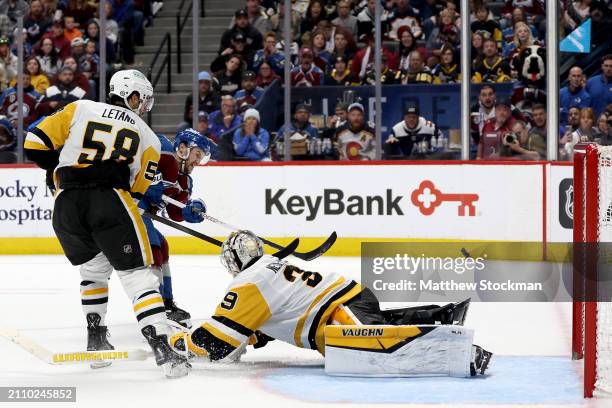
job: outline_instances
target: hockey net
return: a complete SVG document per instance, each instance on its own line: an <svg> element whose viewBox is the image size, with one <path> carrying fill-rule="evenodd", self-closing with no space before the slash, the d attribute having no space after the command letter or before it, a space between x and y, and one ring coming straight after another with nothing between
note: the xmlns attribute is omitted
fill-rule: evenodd
<svg viewBox="0 0 612 408"><path fill-rule="evenodd" d="M573 202L574 226L573 236L574 242L574 293L573 316L573 355L575 359L584 359L584 397L609 396L612 391L612 302L610 286L610 273L612 263L612 146L599 146L595 144L576 145L574 160L574 198Z"/></svg>

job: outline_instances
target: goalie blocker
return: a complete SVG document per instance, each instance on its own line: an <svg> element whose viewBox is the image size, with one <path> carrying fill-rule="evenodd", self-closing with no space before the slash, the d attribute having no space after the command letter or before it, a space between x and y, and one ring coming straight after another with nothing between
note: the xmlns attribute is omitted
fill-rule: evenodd
<svg viewBox="0 0 612 408"><path fill-rule="evenodd" d="M325 328L325 372L330 375L347 376L383 377L416 376L438 376L469 377L484 373L490 361L492 354L472 344L474 329L453 325L430 325L408 326L373 325L354 325L336 326L330 325Z"/></svg>

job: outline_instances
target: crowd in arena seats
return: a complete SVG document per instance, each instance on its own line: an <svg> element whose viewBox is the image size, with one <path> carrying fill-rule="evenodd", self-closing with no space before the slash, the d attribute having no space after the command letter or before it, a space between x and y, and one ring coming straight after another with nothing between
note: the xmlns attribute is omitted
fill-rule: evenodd
<svg viewBox="0 0 612 408"><path fill-rule="evenodd" d="M105 1L106 23L106 61L100 61L100 43L99 2L94 0L0 0L0 124L2 133L11 134L12 144L0 144L0 151L7 152L14 149L18 107L17 102L18 51L16 42L21 35L23 39L24 128L44 116L52 113L71 102L80 99L98 99L100 65L105 63L109 77L117 69L134 63L135 46L144 44L144 27L152 23L153 9L159 10L161 3L154 3L149 0L109 0ZM0 161L12 162L16 159L15 154L2 154ZM17 17L23 16L23 32L17 30Z"/></svg>
<svg viewBox="0 0 612 408"><path fill-rule="evenodd" d="M544 0L508 0L504 1L470 0L470 20L472 64L469 74L462 73L459 65L461 19L458 0L382 0L381 28L374 25L376 0L294 0L290 12L285 11L283 0L246 0L244 9L236 10L229 27L221 37L218 55L207 73L209 91L200 91L200 111L213 112L202 103L212 91L224 97L233 97L236 112L243 112L255 105L260 93L254 89L265 88L284 75L285 63L290 66L290 82L293 87L344 86L374 85L376 78L374 65L376 29L380 29L382 38L382 84L440 84L459 83L464 77L482 86L473 114L473 154L479 158L546 159L546 136L540 116L546 105L545 54L546 15ZM610 104L610 60L607 56L598 75L587 80L578 66L570 71L568 88L561 91L561 153L567 157L578 129L567 122L569 108L577 107L592 109L598 123L607 123L606 107ZM328 123L303 123L308 106L294 107L291 128L272 129L266 158L281 158L282 141L286 130L296 139L305 136L308 151L321 152L330 141L335 148L330 155L314 154L315 158L346 158L338 148L339 141L336 129L347 123L346 117L339 126ZM569 33L591 17L594 25L610 22L609 2L598 0L562 0L561 5L562 17L559 22L561 33ZM486 96L495 90L485 84L512 83L512 93L501 98ZM283 36L284 19L290 14L291 33L290 55L285 56ZM609 40L594 28L592 44L595 48ZM254 160L258 155L243 157L234 138L234 158ZM185 124L191 120L191 102L190 98L186 104ZM402 153L401 157L415 157L417 149L411 151ZM481 154L484 140L489 144L488 155ZM349 158L368 159L368 153ZM222 116L229 125L229 114L216 114ZM297 152L293 158L306 158ZM585 97L596 91L596 97ZM587 140L583 134L578 139Z"/></svg>

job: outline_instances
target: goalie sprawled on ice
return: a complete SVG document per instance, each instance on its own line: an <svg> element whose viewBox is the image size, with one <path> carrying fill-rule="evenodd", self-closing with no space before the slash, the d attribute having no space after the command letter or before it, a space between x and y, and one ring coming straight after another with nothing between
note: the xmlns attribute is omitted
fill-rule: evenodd
<svg viewBox="0 0 612 408"><path fill-rule="evenodd" d="M469 300L440 307L436 305L381 311L377 299L370 290L335 273L323 275L316 272L304 271L278 258L263 253L263 243L256 235L248 231L239 231L231 234L223 244L221 259L225 267L234 277L226 294L210 319L190 333L179 333L172 336L171 343L177 350L197 356L216 360L239 357L248 343L260 348L273 339L279 339L299 347L317 350L326 357L326 371L331 374L346 375L446 375L462 377L484 374L492 354L472 344L473 330L462 326L469 306Z"/></svg>

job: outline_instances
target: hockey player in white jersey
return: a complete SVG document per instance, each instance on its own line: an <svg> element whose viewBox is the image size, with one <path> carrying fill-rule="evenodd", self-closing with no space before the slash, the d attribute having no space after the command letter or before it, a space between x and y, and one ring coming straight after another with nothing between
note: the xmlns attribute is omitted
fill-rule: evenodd
<svg viewBox="0 0 612 408"><path fill-rule="evenodd" d="M246 344L252 344L257 348L263 346L271 339L278 339L302 348L310 348L324 354L326 346L324 332L327 325L390 325L463 324L470 300L455 304L398 309L383 313L373 293L356 282L335 273L323 274L301 270L285 261L263 253L263 242L251 231L239 231L231 234L222 246L221 262L234 278L212 317L190 334L176 333L170 341L178 349L186 352L185 343L191 354L216 360L239 355ZM472 363L474 373L484 373L491 354L476 346ZM416 337L421 333L413 330L409 336ZM471 341L467 351L472 352Z"/></svg>
<svg viewBox="0 0 612 408"><path fill-rule="evenodd" d="M87 350L113 350L104 321L108 302L108 280L114 268L124 288L133 303L133 309L143 334L154 352L157 364L161 366L168 377L185 376L190 366L185 357L173 351L168 342L170 333L162 298L158 290L159 282L151 267L152 253L145 226L135 202L145 193L155 175L160 155L160 143L158 138L140 116L150 110L153 104L153 88L144 75L134 69L116 72L110 80L109 104L85 100L73 102L41 121L27 135L24 148L28 158L47 171L47 183L52 190L56 189L53 219L53 227L67 257L73 265L80 267L81 280L80 287L82 307L86 317L88 334Z"/></svg>

